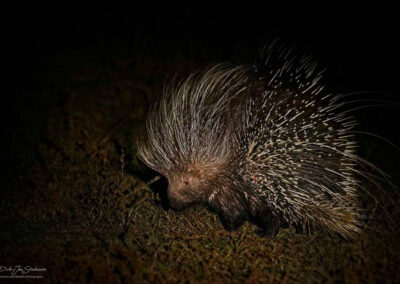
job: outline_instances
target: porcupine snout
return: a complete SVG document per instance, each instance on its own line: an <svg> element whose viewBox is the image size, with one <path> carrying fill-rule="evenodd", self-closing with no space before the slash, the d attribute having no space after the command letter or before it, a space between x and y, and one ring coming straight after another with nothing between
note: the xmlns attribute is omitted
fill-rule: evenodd
<svg viewBox="0 0 400 284"><path fill-rule="evenodd" d="M169 206L173 209L177 210L181 210L190 205L189 196L187 190L185 190L184 186L181 185L177 182L171 182L169 181L167 192ZM185 182L184 185L186 185Z"/></svg>

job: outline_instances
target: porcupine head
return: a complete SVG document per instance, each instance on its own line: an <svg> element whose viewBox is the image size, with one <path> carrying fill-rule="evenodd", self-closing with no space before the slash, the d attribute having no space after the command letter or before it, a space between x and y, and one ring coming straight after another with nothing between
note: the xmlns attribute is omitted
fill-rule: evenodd
<svg viewBox="0 0 400 284"><path fill-rule="evenodd" d="M194 73L182 81L173 83L165 88L163 94L149 112L144 133L138 141L138 154L142 161L168 179L168 196L170 207L181 209L195 203L206 203L219 214L225 227L233 231L247 219L259 225L263 234L275 236L283 223L307 230L317 228L329 233L338 233L347 238L353 237L359 230L360 215L357 210L356 199L355 157L353 151L355 144L348 132L355 124L351 117L336 112L335 96L320 93L323 87L319 84L321 74L314 71L316 65L310 57L293 57L287 49L278 48L273 44L265 50L260 62L252 66L217 65Z"/></svg>

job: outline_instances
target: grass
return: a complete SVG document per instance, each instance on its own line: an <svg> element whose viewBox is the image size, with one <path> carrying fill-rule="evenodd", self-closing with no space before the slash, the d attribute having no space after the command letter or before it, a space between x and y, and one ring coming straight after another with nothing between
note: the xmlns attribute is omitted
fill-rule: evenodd
<svg viewBox="0 0 400 284"><path fill-rule="evenodd" d="M371 283L397 282L400 277L399 230L377 209L368 227L355 241L346 241L314 233L310 235L300 234L291 229L282 229L276 238L272 239L258 237L255 226L247 223L236 232L226 232L217 217L201 206L178 212L167 210L161 193L165 190L165 180L161 179L148 186L147 182L156 175L138 162L133 144L136 131L143 122L150 101L161 88L170 66L178 65L184 60L176 55L159 62L154 60L153 54L140 56L117 54L106 57L67 53L49 58L47 66L60 65L59 72L40 74L35 80L42 86L34 91L29 88L20 91L21 103L16 109L25 109L19 120L24 127L11 133L14 149L5 154L5 160L14 161L4 172L0 205L0 266L27 265L48 268L43 279L47 282L99 282L122 283L176 282L199 283L219 282L223 283L294 282L304 283L327 282ZM395 199L393 205L384 205L397 223L399 211L396 205L399 200ZM187 58L189 69L203 59ZM30 106L26 98L30 98L39 105ZM368 190L373 191L373 186L368 184ZM47 72L52 67L42 68Z"/></svg>

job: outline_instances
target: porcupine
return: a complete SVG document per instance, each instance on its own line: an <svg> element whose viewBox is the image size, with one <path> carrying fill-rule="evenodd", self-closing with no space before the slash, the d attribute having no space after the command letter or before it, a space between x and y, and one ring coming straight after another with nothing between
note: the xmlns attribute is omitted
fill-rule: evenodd
<svg viewBox="0 0 400 284"><path fill-rule="evenodd" d="M298 56L275 42L263 50L255 64L249 66L221 64L195 72L185 79L165 87L163 94L150 111L146 121L145 130L138 143L138 155L144 163L168 179L168 201L172 208L181 209L195 203L205 203L218 213L226 229L235 230L248 220L259 225L262 235L275 236L283 224L307 231L317 229L332 234L338 234L346 238L353 238L360 230L362 223L362 214L358 202L359 182L356 168L358 159L355 153L356 142L350 130L357 124L354 118L339 110L338 96L331 94L323 94L323 86L320 82L323 72L317 70L317 63L309 56Z"/></svg>

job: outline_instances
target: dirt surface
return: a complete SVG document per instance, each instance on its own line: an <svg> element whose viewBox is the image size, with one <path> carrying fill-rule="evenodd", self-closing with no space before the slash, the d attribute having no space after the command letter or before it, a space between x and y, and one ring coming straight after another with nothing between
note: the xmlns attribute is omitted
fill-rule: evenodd
<svg viewBox="0 0 400 284"><path fill-rule="evenodd" d="M282 229L275 239L258 237L255 226L247 223L236 232L226 232L216 216L200 206L181 212L170 211L163 197L167 182L162 179L148 184L156 175L137 160L133 141L138 129L143 123L149 105L162 88L166 76L177 69L194 70L201 64L229 60L247 60L249 56L242 50L243 44L232 51L217 47L207 47L207 42L188 43L185 47L156 44L142 36L139 44L135 41L135 47L105 37L95 41L103 46L61 49L48 55L44 50L38 55L39 59L33 59L34 51L16 59L17 78L16 96L10 105L14 111L9 116L14 123L5 129L6 143L3 147L0 210L0 266L12 268L16 265L46 268L47 271L39 273L45 282L68 282L151 283L155 282L168 283L292 282L303 283L330 282L367 283L399 282L400 276L399 200L389 194L377 194L381 206L374 202L367 204L370 219L364 232L355 241L347 241L315 232L310 235L298 233L291 229ZM361 141L367 157L374 155L380 148L375 142ZM366 190L374 193L379 191L373 183L366 183ZM398 169L386 168L394 177ZM27 68L38 69L28 73Z"/></svg>

